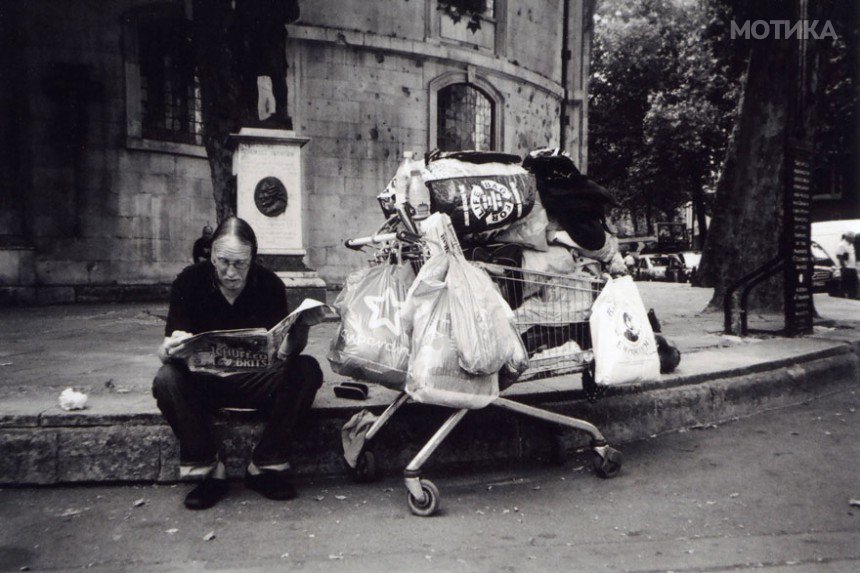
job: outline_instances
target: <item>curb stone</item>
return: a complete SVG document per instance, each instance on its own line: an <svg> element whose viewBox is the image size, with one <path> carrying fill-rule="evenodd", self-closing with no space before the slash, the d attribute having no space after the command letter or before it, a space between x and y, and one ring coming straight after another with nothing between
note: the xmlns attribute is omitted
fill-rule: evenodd
<svg viewBox="0 0 860 573"><path fill-rule="evenodd" d="M803 402L836 392L860 389L860 362L855 345L842 342L830 349L750 368L730 368L710 375L672 376L656 384L614 388L597 404L587 404L577 392L563 392L539 401L542 407L593 422L613 445L680 429L713 424ZM0 485L23 485L109 482L173 482L178 480L178 448L173 435L157 414L109 415L95 423L83 415L50 415L40 415L36 426L31 416L0 417ZM552 457L557 443L568 449L587 446L587 435L571 431L547 431L547 424L491 407L470 413L425 466L429 473L468 464L471 468ZM453 410L418 404L407 404L388 424L373 443L380 471L396 475ZM298 475L312 477L342 474L340 427L358 408L340 409L315 409L293 454ZM261 429L260 422L242 420L238 424L219 422L230 476L242 476L248 455ZM524 400L534 405L536 397Z"/></svg>

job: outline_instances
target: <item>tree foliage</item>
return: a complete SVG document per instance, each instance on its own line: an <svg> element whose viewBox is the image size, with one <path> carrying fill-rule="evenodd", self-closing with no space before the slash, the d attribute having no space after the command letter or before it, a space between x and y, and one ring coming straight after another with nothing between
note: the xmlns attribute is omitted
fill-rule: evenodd
<svg viewBox="0 0 860 573"><path fill-rule="evenodd" d="M787 150L798 145L812 150L813 174L826 165L830 151L854 161L857 153L856 119L857 101L856 79L857 14L842 0L823 0L807 3L809 13L801 14L801 2L776 0L724 0L726 22L765 21L828 21L837 27L837 40L809 37L802 44L798 38L777 39L773 33L769 37L732 41L736 59L743 58L746 64L737 119L718 183L714 217L697 277L700 286L715 287L711 306L719 307L728 285L778 256L786 256L786 245L791 236L785 236L782 208L786 184L784 175L788 162ZM782 307L782 277L778 275L754 289L749 303L752 308L778 309ZM797 65L803 61L803 74ZM813 185L821 183L813 176Z"/></svg>
<svg viewBox="0 0 860 573"><path fill-rule="evenodd" d="M630 210L671 218L679 207L693 200L704 220L705 190L714 186L731 124L731 114L737 94L737 69L719 58L713 41L715 9L696 0L649 0L633 3L616 0L602 0L596 13L590 90L589 135L590 175L612 189L623 205Z"/></svg>
<svg viewBox="0 0 860 573"><path fill-rule="evenodd" d="M859 174L857 120L860 115L858 32L860 15L854 2L841 0L645 0L634 4L616 0L602 0L596 16L590 118L591 175L611 188L628 209L671 215L676 207L692 199L698 215L703 218L704 190L715 190L712 221L697 279L700 285L715 287L713 305L719 305L727 285L780 253L785 183L786 149L800 142L813 149L813 185L838 183L849 192L856 187ZM835 27L837 39L809 39L802 50L798 38L731 38L730 25L758 21L798 22L826 22ZM755 290L751 302L753 308L780 308L783 299L779 276ZM800 75L797 64L803 57L806 72Z"/></svg>
<svg viewBox="0 0 860 573"><path fill-rule="evenodd" d="M856 190L860 184L860 165L857 160L860 155L860 87L857 80L860 73L860 51L857 46L860 35L860 11L853 2L843 1L832 2L823 16L834 23L837 36L836 41L826 45L821 64L821 77L824 84L820 110L821 122L818 127L818 143L822 158L846 190ZM826 174L819 184L824 185L831 182Z"/></svg>
<svg viewBox="0 0 860 573"><path fill-rule="evenodd" d="M468 18L467 28L474 33L481 28L481 16L487 12L487 0L438 0L437 9L451 18L454 23L459 22L463 17Z"/></svg>

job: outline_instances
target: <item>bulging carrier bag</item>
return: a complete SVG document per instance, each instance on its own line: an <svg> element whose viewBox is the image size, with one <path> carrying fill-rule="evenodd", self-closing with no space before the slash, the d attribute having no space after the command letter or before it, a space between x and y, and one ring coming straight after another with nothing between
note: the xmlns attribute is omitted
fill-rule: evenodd
<svg viewBox="0 0 860 573"><path fill-rule="evenodd" d="M481 162L484 158L480 152L442 155L440 159L431 159L421 175L430 192L430 206L432 212L440 212L449 215L455 229L460 236L471 235L497 229L507 228L510 224L528 215L534 206L536 194L535 177L517 164L501 162L507 157L501 154L490 154L485 157L490 162Z"/></svg>
<svg viewBox="0 0 860 573"><path fill-rule="evenodd" d="M448 289L452 323L452 334L458 349L460 367L472 374L491 374L499 372L506 363L516 375L526 370L528 366L527 353L514 322L514 313L486 272L474 266L461 256L449 255L449 266L445 281Z"/></svg>
<svg viewBox="0 0 860 573"><path fill-rule="evenodd" d="M450 293L445 283L449 262L449 255L439 254L430 258L422 268L409 293L405 313L408 330L412 333L412 338L406 386L406 391L415 402L435 404L455 408L479 409L489 405L499 394L498 374L472 375L460 368L458 347L452 332Z"/></svg>
<svg viewBox="0 0 860 573"><path fill-rule="evenodd" d="M595 363L595 379L598 384L610 385L657 380L660 374L660 364L656 340L639 293L631 277L627 276L616 279L609 279L592 306L590 325Z"/></svg>
<svg viewBox="0 0 860 573"><path fill-rule="evenodd" d="M341 324L331 344L328 358L333 370L339 374L376 382L400 391L405 383L408 364L410 341L403 322L402 306L415 275L410 265L382 265L357 271L348 277L346 285L334 304L341 317Z"/></svg>

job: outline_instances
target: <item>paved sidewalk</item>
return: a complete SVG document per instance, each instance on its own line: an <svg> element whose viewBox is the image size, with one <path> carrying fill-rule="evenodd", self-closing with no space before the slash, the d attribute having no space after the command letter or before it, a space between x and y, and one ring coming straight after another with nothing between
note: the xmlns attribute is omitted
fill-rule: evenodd
<svg viewBox="0 0 860 573"><path fill-rule="evenodd" d="M162 339L167 303L126 303L122 304L91 304L12 308L0 308L0 403L30 403L29 410L52 407L61 391L70 385L85 392L93 399L104 396L149 397L152 378L159 365L155 352ZM703 350L737 345L746 346L763 337L754 337L744 342L722 336L723 315L718 312L702 312L712 294L710 289L695 288L685 284L637 282L647 308L654 308L662 325L664 335L676 343L684 355L679 371L683 372L697 361L691 353ZM316 357L322 366L327 387L319 392L315 406L322 407L353 406L355 402L335 398L329 388L345 378L332 372L325 357L337 327L337 323L325 323L312 329L306 353ZM816 294L816 304L822 317L819 324L838 321L841 328L833 330L826 326L816 328L817 337L826 337L828 333L855 329L860 333L860 302ZM750 316L751 324L780 327L781 316Z"/></svg>
<svg viewBox="0 0 860 573"><path fill-rule="evenodd" d="M84 449L73 471L55 461L64 446L62 436L72 434L77 445L81 428L100 428L93 449L115 447L118 440L133 449L142 435L151 442L151 451L139 451L142 465L149 455L165 461L176 453L150 393L151 380L159 364L155 351L162 338L166 303L61 306L0 309L0 444L21 452L22 460L0 463L0 484L16 480L43 482L131 478L111 472L111 461L104 461L104 470L89 474ZM655 384L616 389L615 393L623 395L714 381L823 360L837 360L837 366L851 378L860 338L860 302L816 295L816 305L821 316L814 336L796 339L739 338L722 336L722 313L703 312L712 291L673 283L637 283L647 307L655 309L666 336L676 342L684 355L678 371ZM392 402L395 392L373 385L369 401L359 402L335 398L331 387L344 379L331 371L325 357L337 323L326 323L313 328L306 353L316 357L323 367L325 383L313 404L321 420L328 420L328 431L333 437L339 424L359 407L380 406ZM579 402L580 375L570 375L514 385L507 393L532 402ZM58 394L69 385L89 394L89 409L76 413L64 412L57 407ZM136 479L170 480L173 474L159 463ZM751 316L751 324L780 328L781 316ZM611 402L584 412L605 418L613 407ZM310 471L333 471L331 460ZM43 458L28 458L39 446L45 450ZM331 442L316 447L331 451ZM633 435L625 429L620 434L628 438ZM637 398L645 408L649 399ZM133 436L131 426L143 434ZM647 422L638 429L647 432ZM41 445L31 442L36 435Z"/></svg>
<svg viewBox="0 0 860 573"><path fill-rule="evenodd" d="M622 445L626 462L619 477L603 481L593 474L586 456L571 453L563 466L533 463L488 470L428 472L441 494L441 512L428 519L410 516L402 480L391 478L372 484L353 484L342 477L300 482L298 498L286 503L268 501L237 482L226 499L208 512L188 512L181 503L190 486L139 485L118 487L0 489L0 571L44 571L180 571L425 572L602 571L637 572L831 573L860 571L860 509L849 504L860 496L860 393L847 390L813 402L695 431L675 432Z"/></svg>

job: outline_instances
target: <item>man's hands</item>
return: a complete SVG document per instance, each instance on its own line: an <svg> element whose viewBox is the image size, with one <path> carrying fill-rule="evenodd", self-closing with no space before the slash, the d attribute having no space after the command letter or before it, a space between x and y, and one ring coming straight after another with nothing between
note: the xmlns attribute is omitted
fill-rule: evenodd
<svg viewBox="0 0 860 573"><path fill-rule="evenodd" d="M171 353L178 344L189 337L194 336L190 333L185 331L174 331L170 336L165 338L157 353L159 358L163 363L167 362L170 357Z"/></svg>
<svg viewBox="0 0 860 573"><path fill-rule="evenodd" d="M282 360L285 360L291 356L297 356L303 351L308 342L309 326L303 323L300 319L291 327L287 337L285 338L277 352L277 357Z"/></svg>

